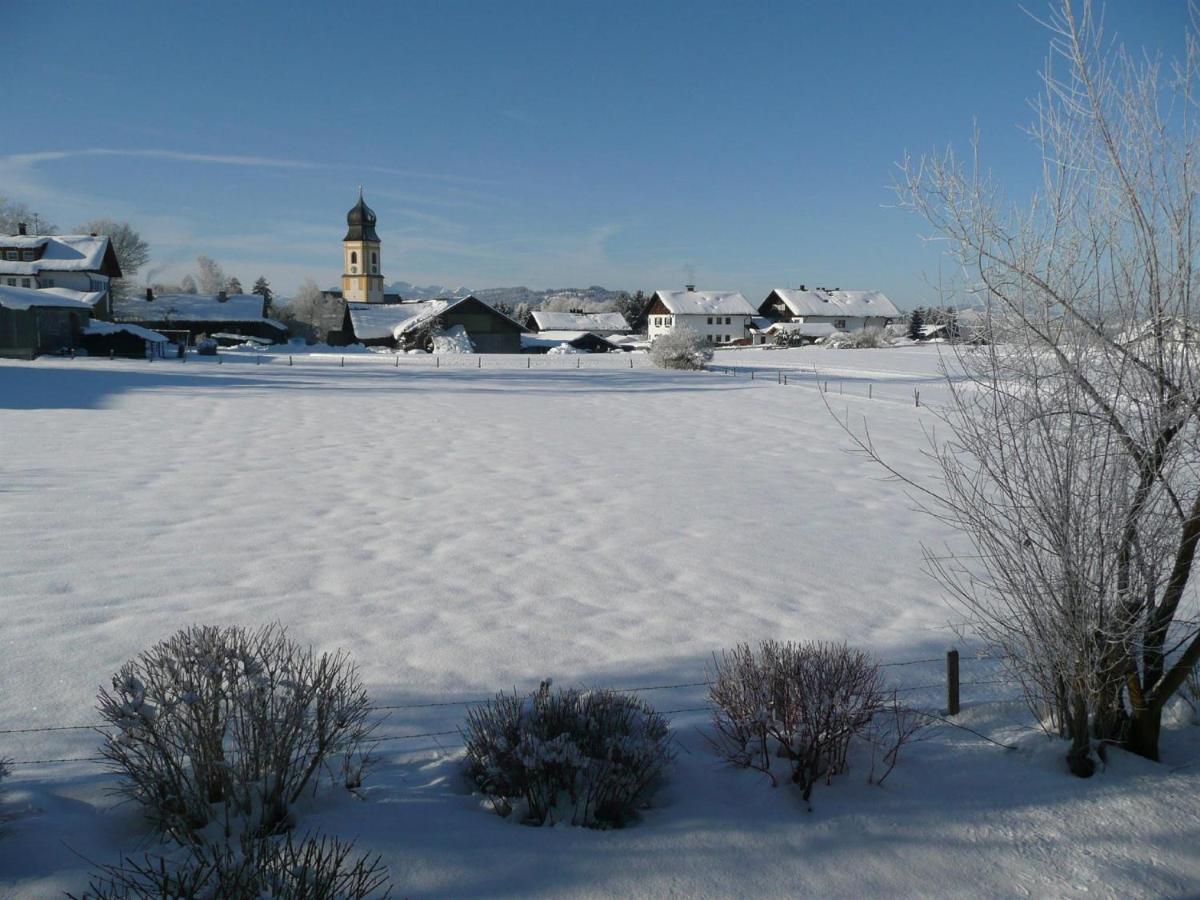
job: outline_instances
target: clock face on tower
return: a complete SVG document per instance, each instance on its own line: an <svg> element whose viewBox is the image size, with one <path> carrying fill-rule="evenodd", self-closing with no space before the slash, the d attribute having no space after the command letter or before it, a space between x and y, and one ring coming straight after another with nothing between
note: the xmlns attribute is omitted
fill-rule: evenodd
<svg viewBox="0 0 1200 900"><path fill-rule="evenodd" d="M383 280L380 261L380 241L375 228L377 221L376 213L366 205L360 185L358 201L346 215L348 230L343 241L344 263L342 281L343 297L350 302L383 302Z"/></svg>

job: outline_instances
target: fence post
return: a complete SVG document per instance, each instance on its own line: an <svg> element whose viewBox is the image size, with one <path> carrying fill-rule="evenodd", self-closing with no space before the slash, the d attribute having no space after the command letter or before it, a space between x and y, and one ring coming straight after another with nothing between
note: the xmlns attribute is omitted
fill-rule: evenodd
<svg viewBox="0 0 1200 900"><path fill-rule="evenodd" d="M289 361L288 365L291 366L293 365L293 360L291 355L289 355Z"/></svg>
<svg viewBox="0 0 1200 900"><path fill-rule="evenodd" d="M527 369L531 369L531 361L530 357L527 356Z"/></svg>
<svg viewBox="0 0 1200 900"><path fill-rule="evenodd" d="M633 359L631 354L629 361L631 370L634 366Z"/></svg>
<svg viewBox="0 0 1200 900"><path fill-rule="evenodd" d="M946 664L947 686L947 713L952 716L958 714L960 710L960 687L959 654L956 649L947 650Z"/></svg>
<svg viewBox="0 0 1200 900"><path fill-rule="evenodd" d="M398 364L399 354L397 353L394 358L394 367L398 368Z"/></svg>
<svg viewBox="0 0 1200 900"><path fill-rule="evenodd" d="M754 380L755 376L755 371L752 369L750 373L751 380Z"/></svg>
<svg viewBox="0 0 1200 900"><path fill-rule="evenodd" d="M340 359L340 367L344 367L344 357L343 355Z"/></svg>
<svg viewBox="0 0 1200 900"><path fill-rule="evenodd" d="M576 364L577 362L576 368L579 369L580 367L580 360L578 356L576 358Z"/></svg>
<svg viewBox="0 0 1200 900"><path fill-rule="evenodd" d="M477 368L481 368L482 366L482 356L477 356Z"/></svg>
<svg viewBox="0 0 1200 900"><path fill-rule="evenodd" d="M920 408L920 403L919 390L914 389L915 406Z"/></svg>
<svg viewBox="0 0 1200 900"><path fill-rule="evenodd" d="M783 383L785 386L788 385L788 376L784 374L783 379Z"/></svg>
<svg viewBox="0 0 1200 900"><path fill-rule="evenodd" d="M873 399L873 384L868 383L868 399Z"/></svg>
<svg viewBox="0 0 1200 900"><path fill-rule="evenodd" d="M110 350L110 361L115 359L115 350L111 349Z"/></svg>
<svg viewBox="0 0 1200 900"><path fill-rule="evenodd" d="M257 355L256 356L256 365L260 365L261 363L261 356Z"/></svg>
<svg viewBox="0 0 1200 900"><path fill-rule="evenodd" d="M440 368L440 356L435 356L435 368Z"/></svg>

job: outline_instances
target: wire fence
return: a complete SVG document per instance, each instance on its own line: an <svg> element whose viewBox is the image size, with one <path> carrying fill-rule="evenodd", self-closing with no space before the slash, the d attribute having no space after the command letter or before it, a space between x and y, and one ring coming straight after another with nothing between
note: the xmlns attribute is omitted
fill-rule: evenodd
<svg viewBox="0 0 1200 900"><path fill-rule="evenodd" d="M933 664L946 664L944 679L916 684L890 684L887 689L902 698L924 691L944 691L946 703L937 707L951 715L958 713L959 691L963 688L1010 686L1017 684L1014 679L1005 677L988 677L960 681L958 652L952 650L945 656L883 662L878 665L886 670ZM487 697L373 705L368 710L391 715L395 713L445 710L479 705L495 698L495 694ZM78 731L108 734L106 723L95 722L83 724L28 726L0 728L0 738ZM370 738L369 743L375 745L432 738L462 738L460 727L427 729L408 733L384 734ZM687 691L710 687L715 683L710 679L683 682L616 688L613 692L637 694L656 692ZM15 767L73 763L103 763L106 757L93 754L85 755L14 759L10 762ZM705 703L700 705L684 705L658 711L667 716L712 711L712 706ZM958 728L957 723L931 712L930 708L906 707L919 714ZM962 658L965 663L998 662L997 658L981 654ZM982 702L1010 702L1021 698L1015 696L999 698L992 696ZM998 743L984 735L978 735L994 743Z"/></svg>

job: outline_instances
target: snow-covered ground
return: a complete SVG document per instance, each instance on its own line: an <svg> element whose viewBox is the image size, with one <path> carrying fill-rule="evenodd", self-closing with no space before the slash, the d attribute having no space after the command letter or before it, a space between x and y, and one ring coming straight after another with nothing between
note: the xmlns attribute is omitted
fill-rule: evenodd
<svg viewBox="0 0 1200 900"><path fill-rule="evenodd" d="M464 700L553 677L558 684L649 686L702 681L712 652L744 639L845 639L889 661L932 660L885 670L912 703L936 709L954 612L919 568L919 545L949 538L941 526L913 512L901 488L852 453L817 388L837 411L868 417L876 443L918 478L933 474L921 454L929 401L938 397L936 348L718 351L714 365L737 374L659 372L638 356L442 358L364 353L235 353L178 361L43 360L0 363L0 730L92 723L95 691L124 660L188 623L284 623L297 640L352 652L378 704L399 705ZM456 729L462 707L395 710L384 727L383 756L362 800L339 799L308 811L301 826L337 833L384 857L400 896L842 896L885 895L1182 896L1200 893L1200 727L1168 729L1162 766L1115 753L1108 769L1086 783L1066 775L1061 748L1036 733L1011 684L966 685L962 724L1021 747L1008 752L961 730L944 729L908 749L884 788L868 786L863 765L816 793L811 814L791 791L721 766L704 741L703 687L648 691L645 697L672 714L681 750L676 768L639 824L619 832L523 828L494 816L461 784L456 736L400 737ZM40 897L84 887L88 863L151 847L136 811L111 797L112 779L91 762L21 764L0 789L0 896ZM71 730L0 735L0 754L28 761L93 755L95 734ZM984 661L966 664L964 681L1000 682L1004 675Z"/></svg>

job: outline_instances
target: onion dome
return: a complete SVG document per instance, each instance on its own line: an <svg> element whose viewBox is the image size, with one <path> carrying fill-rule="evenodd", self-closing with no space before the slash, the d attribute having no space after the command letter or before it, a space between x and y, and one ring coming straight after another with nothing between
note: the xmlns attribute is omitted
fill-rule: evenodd
<svg viewBox="0 0 1200 900"><path fill-rule="evenodd" d="M376 214L364 202L361 185L360 185L358 202L347 214L348 231L343 241L366 241L379 242L379 238L375 230L377 219Z"/></svg>

